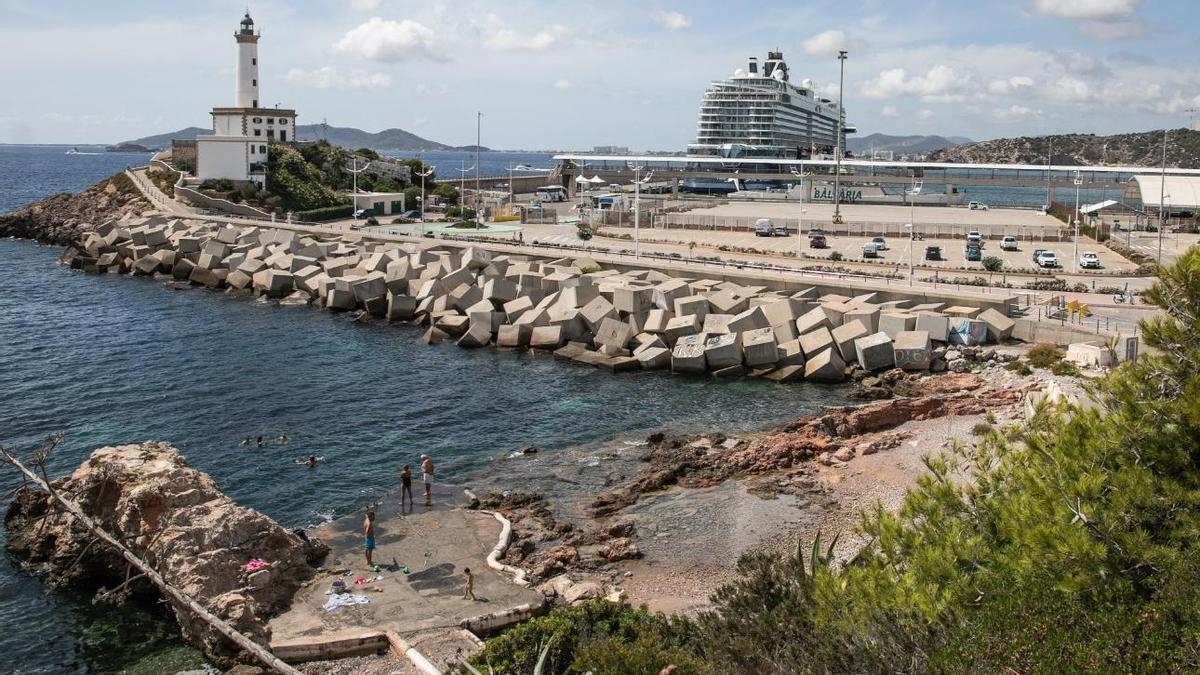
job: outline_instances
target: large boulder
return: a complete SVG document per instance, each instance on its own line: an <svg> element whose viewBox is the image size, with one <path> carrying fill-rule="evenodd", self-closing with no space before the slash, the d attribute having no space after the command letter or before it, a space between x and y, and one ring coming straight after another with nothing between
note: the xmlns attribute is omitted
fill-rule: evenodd
<svg viewBox="0 0 1200 675"><path fill-rule="evenodd" d="M238 505L221 493L210 476L190 467L178 450L162 442L99 448L69 476L54 481L55 490L76 500L85 514L155 567L167 582L191 596L197 603L262 644L268 642L267 617L286 608L297 590L315 576L314 568L329 551L322 543L306 543L260 512ZM59 588L114 588L127 579L126 563L115 550L97 542L75 517L55 507L46 494L27 487L18 491L5 515L7 550L45 573L47 585ZM225 669L235 665L239 649L171 601L162 604L175 613L184 637L202 649L213 662ZM263 559L269 566L269 579L252 582L243 567L249 558ZM134 592L157 594L158 589L143 578L130 582Z"/></svg>

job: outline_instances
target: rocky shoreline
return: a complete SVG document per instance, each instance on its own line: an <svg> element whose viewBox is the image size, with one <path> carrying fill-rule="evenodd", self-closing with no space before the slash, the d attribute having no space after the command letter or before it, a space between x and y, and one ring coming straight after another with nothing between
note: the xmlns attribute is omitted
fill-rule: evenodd
<svg viewBox="0 0 1200 675"><path fill-rule="evenodd" d="M97 224L142 214L151 210L151 204L137 189L127 175L119 173L75 194L66 193L53 195L29 204L8 215L0 215L0 237L10 237L33 240L43 244L67 246L94 230Z"/></svg>

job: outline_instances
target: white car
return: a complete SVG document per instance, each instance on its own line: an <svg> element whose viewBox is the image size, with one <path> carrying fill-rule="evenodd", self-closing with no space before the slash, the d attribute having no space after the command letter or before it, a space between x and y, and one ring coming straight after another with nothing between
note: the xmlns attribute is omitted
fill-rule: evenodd
<svg viewBox="0 0 1200 675"><path fill-rule="evenodd" d="M1036 262L1041 268L1051 268L1058 267L1058 261L1054 252L1049 251L1045 251L1038 255Z"/></svg>
<svg viewBox="0 0 1200 675"><path fill-rule="evenodd" d="M968 210L988 210L989 206L985 203L975 201L971 201L968 205Z"/></svg>
<svg viewBox="0 0 1200 675"><path fill-rule="evenodd" d="M1094 252L1084 252L1080 254L1079 263L1082 268L1093 268L1097 269L1101 266L1098 254Z"/></svg>
<svg viewBox="0 0 1200 675"><path fill-rule="evenodd" d="M1006 236L1001 239L1000 246L1001 250L1011 251L1015 251L1019 250L1018 240L1013 236Z"/></svg>
<svg viewBox="0 0 1200 675"><path fill-rule="evenodd" d="M885 250L889 250L884 237L874 237L870 242L875 245L876 250L880 251Z"/></svg>
<svg viewBox="0 0 1200 675"><path fill-rule="evenodd" d="M981 233L977 231L970 231L966 236L966 240L968 245L973 245L977 246L982 247L983 241Z"/></svg>

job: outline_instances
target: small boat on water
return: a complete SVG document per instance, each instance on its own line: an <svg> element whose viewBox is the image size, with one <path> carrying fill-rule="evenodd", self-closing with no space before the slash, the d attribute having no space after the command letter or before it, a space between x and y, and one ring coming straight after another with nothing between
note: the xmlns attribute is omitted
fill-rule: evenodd
<svg viewBox="0 0 1200 675"><path fill-rule="evenodd" d="M81 154L76 147L72 147L64 153L67 155L72 155Z"/></svg>

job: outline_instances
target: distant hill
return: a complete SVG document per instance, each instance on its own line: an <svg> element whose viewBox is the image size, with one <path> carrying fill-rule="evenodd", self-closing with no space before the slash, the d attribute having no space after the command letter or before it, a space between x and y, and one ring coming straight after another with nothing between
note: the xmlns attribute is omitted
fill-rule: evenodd
<svg viewBox="0 0 1200 675"><path fill-rule="evenodd" d="M962 137L946 137L935 135L896 136L878 133L874 133L867 136L861 137L850 136L847 140L847 148L856 155L868 156L873 150L886 151L891 151L897 154L910 155L923 155L964 142L970 142L970 140Z"/></svg>
<svg viewBox="0 0 1200 675"><path fill-rule="evenodd" d="M1150 131L1104 136L1089 134L1074 134L996 139L944 148L929 155L928 161L959 163L1008 163L1045 164L1052 142L1053 150L1052 163L1058 165L1102 164L1137 166L1159 166L1162 160L1163 129ZM1187 129L1172 129L1168 135L1167 165L1188 168L1200 168L1200 132Z"/></svg>
<svg viewBox="0 0 1200 675"><path fill-rule="evenodd" d="M367 148L382 152L397 151L428 151L470 149L474 151L474 146L451 146L425 139L398 128L386 129L376 133L368 132L358 129L310 124L296 127L298 141L326 139L332 144L352 149ZM193 139L199 134L210 134L212 129L195 127L189 127L178 131L139 138L123 142L154 148L166 148L174 139L189 140Z"/></svg>

